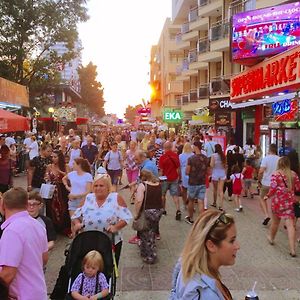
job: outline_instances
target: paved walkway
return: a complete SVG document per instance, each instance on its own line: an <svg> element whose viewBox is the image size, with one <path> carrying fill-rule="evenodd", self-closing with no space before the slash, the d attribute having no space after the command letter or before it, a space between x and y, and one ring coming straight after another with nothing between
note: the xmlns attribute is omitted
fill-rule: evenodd
<svg viewBox="0 0 300 300"><path fill-rule="evenodd" d="M234 299L244 299L246 291L257 281L257 290L259 294L260 300L300 300L300 259L289 257L287 236L283 228L279 232L274 246L270 246L266 239L267 229L261 225L262 218L257 197L255 199L244 199L244 213L233 212L233 202L225 202L225 208L228 213L232 213L235 217L238 231L238 240L241 246L234 266L222 268L221 272L224 282L232 292ZM130 225L124 231L124 241L120 264L120 277L117 283L118 292L115 299L119 300L148 299L159 300L168 299L171 282L172 271L182 249L183 243L190 228L184 221L175 221L175 210L172 201L168 198L167 205L167 216L163 216L160 223L161 240L157 241L158 255L158 263L150 266L143 264L139 256L139 249L137 245L131 245L127 241L134 234ZM48 291L52 291L59 269L64 261L63 249L70 240L60 237L54 250L50 255L46 276ZM15 180L19 185L24 186L24 178ZM122 191L123 196L128 199L128 191ZM297 251L298 257L300 257L300 251L298 246ZM133 208L128 202L129 207Z"/></svg>

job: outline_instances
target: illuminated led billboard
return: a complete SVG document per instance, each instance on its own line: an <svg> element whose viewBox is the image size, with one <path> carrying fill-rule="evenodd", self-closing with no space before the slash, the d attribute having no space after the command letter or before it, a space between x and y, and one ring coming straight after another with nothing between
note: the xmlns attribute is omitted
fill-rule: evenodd
<svg viewBox="0 0 300 300"><path fill-rule="evenodd" d="M237 14L232 17L231 47L232 55L232 60L235 62L247 65L256 63L265 57L273 56L295 45L300 45L300 2L291 3L257 10L249 11Z"/></svg>

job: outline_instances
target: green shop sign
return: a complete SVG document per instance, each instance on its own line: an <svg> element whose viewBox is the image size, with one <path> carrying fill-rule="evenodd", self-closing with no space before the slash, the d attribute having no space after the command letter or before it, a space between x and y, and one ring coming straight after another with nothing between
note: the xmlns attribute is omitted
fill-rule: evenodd
<svg viewBox="0 0 300 300"><path fill-rule="evenodd" d="M179 110L165 110L163 113L163 118L164 122L171 123L177 123L182 122L183 118L183 112Z"/></svg>

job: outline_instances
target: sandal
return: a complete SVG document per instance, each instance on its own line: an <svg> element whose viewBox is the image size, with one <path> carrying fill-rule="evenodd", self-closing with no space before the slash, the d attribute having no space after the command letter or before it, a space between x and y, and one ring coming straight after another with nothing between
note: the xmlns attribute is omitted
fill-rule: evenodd
<svg viewBox="0 0 300 300"><path fill-rule="evenodd" d="M290 253L292 252L288 253L290 254L290 256L294 258L298 256L294 253Z"/></svg>
<svg viewBox="0 0 300 300"><path fill-rule="evenodd" d="M274 240L271 240L270 236L267 236L267 239L270 245L274 245Z"/></svg>
<svg viewBox="0 0 300 300"><path fill-rule="evenodd" d="M216 208L216 204L214 203L212 204L211 205L211 206Z"/></svg>

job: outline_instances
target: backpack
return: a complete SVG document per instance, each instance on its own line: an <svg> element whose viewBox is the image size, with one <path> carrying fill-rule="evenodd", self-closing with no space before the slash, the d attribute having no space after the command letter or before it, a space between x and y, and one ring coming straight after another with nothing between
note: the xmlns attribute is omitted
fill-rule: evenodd
<svg viewBox="0 0 300 300"><path fill-rule="evenodd" d="M241 176L237 177L234 175L236 174L233 174L234 178L235 178L233 182L233 194L238 195L240 195L242 191L242 183L241 174L238 174Z"/></svg>

